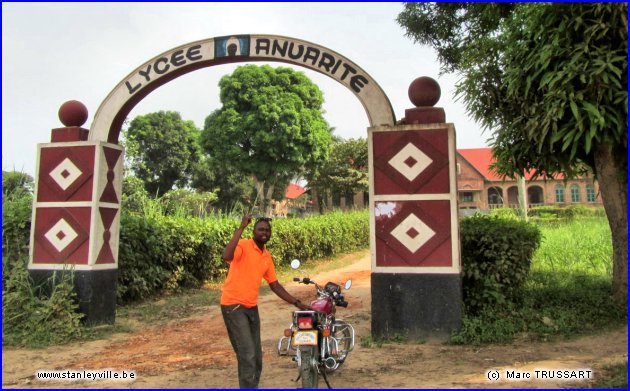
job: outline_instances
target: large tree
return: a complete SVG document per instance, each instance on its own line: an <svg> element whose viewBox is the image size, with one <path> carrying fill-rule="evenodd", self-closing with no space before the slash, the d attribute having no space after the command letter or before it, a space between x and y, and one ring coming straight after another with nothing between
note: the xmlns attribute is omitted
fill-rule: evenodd
<svg viewBox="0 0 630 391"><path fill-rule="evenodd" d="M200 132L192 121L183 120L178 112L168 111L159 111L134 118L129 127L124 133L125 138L126 154L132 171L144 182L146 190L153 196L159 196L169 191L175 186L181 188L188 185L200 158L200 149L199 142Z"/></svg>
<svg viewBox="0 0 630 391"><path fill-rule="evenodd" d="M328 193L339 193L344 195L347 201L352 199L355 193L363 192L369 190L368 167L368 152L367 139L336 140L332 146L329 157L321 166L317 167L315 171L309 171L306 176L308 183L308 187L315 190L317 195L321 213L323 209L324 196Z"/></svg>
<svg viewBox="0 0 630 391"><path fill-rule="evenodd" d="M435 47L444 72L455 72L461 76L457 91L471 115L493 133L492 145L499 173L511 176L530 170L542 175L566 174L569 178L591 170L596 176L612 232L613 250L613 297L621 303L627 299L627 3L407 3L397 20L417 42Z"/></svg>
<svg viewBox="0 0 630 391"><path fill-rule="evenodd" d="M200 163L195 171L191 184L192 187L199 191L212 192L217 195L217 200L212 205L222 211L229 213L233 212L239 213L247 209L251 209L256 196L255 185L253 180L250 176L244 175L228 164L224 162L205 156Z"/></svg>
<svg viewBox="0 0 630 391"><path fill-rule="evenodd" d="M229 165L238 171L255 179L258 194L257 199L262 209L269 213L273 193L276 188L284 188L291 178L299 176L307 167L318 164L326 158L332 137L330 128L322 114L323 95L320 89L305 75L290 68L248 65L237 68L231 75L224 76L219 83L222 107L207 117L202 135L202 146L212 159Z"/></svg>

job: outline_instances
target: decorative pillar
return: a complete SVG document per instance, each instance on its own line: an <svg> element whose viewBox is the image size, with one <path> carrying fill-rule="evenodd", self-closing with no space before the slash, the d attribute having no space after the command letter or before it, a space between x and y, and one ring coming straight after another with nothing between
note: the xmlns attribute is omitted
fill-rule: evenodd
<svg viewBox="0 0 630 391"><path fill-rule="evenodd" d="M88 113L86 107L79 101L68 101L62 105L59 111L59 117L64 127L52 130L51 143L38 145L38 158L33 206L30 248L29 273L38 285L56 273L72 273L80 311L86 315L85 322L89 324L113 323L115 319L117 268L123 161L123 149L120 145L99 141L88 141L88 130L81 127L87 119Z"/></svg>
<svg viewBox="0 0 630 391"><path fill-rule="evenodd" d="M462 305L456 175L455 135L454 124L445 123L444 109L433 107L440 98L440 87L436 81L427 77L419 77L409 86L409 96L415 108L406 110L405 118L394 126L377 126L368 129L371 191L370 198L370 218L372 267L371 282L372 304L372 334L376 337L392 337L401 335L411 338L447 337L461 326Z"/></svg>

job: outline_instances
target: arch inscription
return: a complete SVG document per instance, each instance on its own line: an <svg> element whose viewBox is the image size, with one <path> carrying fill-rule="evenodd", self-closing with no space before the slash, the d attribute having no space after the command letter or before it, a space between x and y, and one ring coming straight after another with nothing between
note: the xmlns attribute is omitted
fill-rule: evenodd
<svg viewBox="0 0 630 391"><path fill-rule="evenodd" d="M359 99L367 113L370 126L395 125L395 117L391 103L380 86L363 69L347 58L325 47L299 39L273 35L234 35L206 39L179 46L163 53L147 61L128 75L109 93L96 112L89 136L90 140L117 143L120 130L123 122L133 107L151 92L168 82L184 74L203 68L221 64L243 62L266 61L278 61L300 66L316 71L332 78L346 87Z"/></svg>

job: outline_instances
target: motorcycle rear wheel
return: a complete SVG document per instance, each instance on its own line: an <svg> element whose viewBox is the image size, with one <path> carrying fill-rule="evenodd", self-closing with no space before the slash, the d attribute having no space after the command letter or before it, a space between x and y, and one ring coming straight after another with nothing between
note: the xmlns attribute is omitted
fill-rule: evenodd
<svg viewBox="0 0 630 391"><path fill-rule="evenodd" d="M300 346L300 373L302 381L302 388L318 388L318 350L316 346Z"/></svg>

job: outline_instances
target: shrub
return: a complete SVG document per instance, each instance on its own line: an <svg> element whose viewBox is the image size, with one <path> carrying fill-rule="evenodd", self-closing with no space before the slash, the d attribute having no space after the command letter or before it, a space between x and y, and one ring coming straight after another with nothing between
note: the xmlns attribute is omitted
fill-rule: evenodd
<svg viewBox="0 0 630 391"><path fill-rule="evenodd" d="M28 251L31 225L32 197L29 193L24 193L17 196L16 194L7 196L3 194L2 215L2 251L3 257L8 257L10 260L15 261L28 255Z"/></svg>
<svg viewBox="0 0 630 391"><path fill-rule="evenodd" d="M35 347L65 342L80 337L84 331L81 325L81 319L83 315L77 312L76 295L73 291L72 273L66 273L55 274L43 284L49 284L52 288L49 294L42 293L46 290L34 286L26 268L26 258L14 261L3 257L2 314L3 345L23 345Z"/></svg>
<svg viewBox="0 0 630 391"><path fill-rule="evenodd" d="M369 219L366 211L359 211L355 212L337 212L300 219L281 219L273 221L273 234L268 246L277 264L287 264L293 259L297 258L303 261L331 257L338 254L354 251L369 246Z"/></svg>
<svg viewBox="0 0 630 391"><path fill-rule="evenodd" d="M518 303L522 297L522 289L526 281L534 251L538 248L541 238L539 230L533 225L519 221L479 215L461 220L460 232L463 270L462 276L464 304L467 311L472 314L477 313L485 309L501 306L508 307L510 303Z"/></svg>

